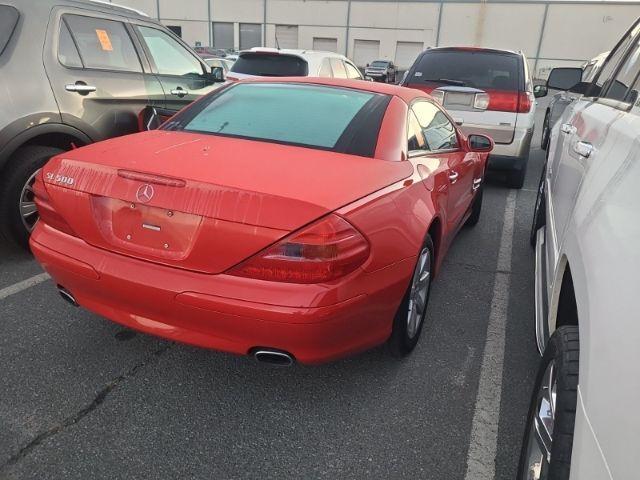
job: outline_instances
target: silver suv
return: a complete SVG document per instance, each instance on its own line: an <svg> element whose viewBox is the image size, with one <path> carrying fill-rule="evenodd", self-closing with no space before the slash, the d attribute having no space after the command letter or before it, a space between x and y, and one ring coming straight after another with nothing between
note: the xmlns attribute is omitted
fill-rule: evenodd
<svg viewBox="0 0 640 480"><path fill-rule="evenodd" d="M487 163L490 169L507 171L509 186L520 189L524 182L531 140L534 128L535 105L532 80L528 68L526 59L522 52L470 47L444 47L440 48L429 48L420 54L402 81L402 85L429 93L446 108L465 133L479 133L493 137L495 145Z"/></svg>
<svg viewBox="0 0 640 480"><path fill-rule="evenodd" d="M6 237L26 246L29 234L38 218L31 188L35 174L50 157L63 151L116 136L136 132L141 128L141 113L149 106L155 107L160 114L167 117L188 103L215 88L217 82L222 82L222 73L209 67L183 42L166 28L143 14L132 9L101 2L72 0L0 0L0 92L8 92L0 106L0 232Z"/></svg>

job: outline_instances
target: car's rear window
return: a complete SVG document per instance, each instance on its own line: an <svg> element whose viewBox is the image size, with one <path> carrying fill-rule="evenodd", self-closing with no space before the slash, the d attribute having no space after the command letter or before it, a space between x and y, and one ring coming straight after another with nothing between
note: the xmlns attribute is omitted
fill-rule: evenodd
<svg viewBox="0 0 640 480"><path fill-rule="evenodd" d="M278 77L289 76L307 76L308 72L308 63L303 59L294 55L263 53L247 53L240 55L231 69L231 72L259 76L274 76Z"/></svg>
<svg viewBox="0 0 640 480"><path fill-rule="evenodd" d="M165 128L297 145L369 156L373 155L381 122L389 100L388 96L365 91L320 85L281 83L238 83L206 98L175 117Z"/></svg>
<svg viewBox="0 0 640 480"><path fill-rule="evenodd" d="M519 73L519 58L515 55L484 51L464 50L434 50L423 55L411 73L408 83L427 83L435 86L452 85L470 87L485 90L520 90L521 81Z"/></svg>
<svg viewBox="0 0 640 480"><path fill-rule="evenodd" d="M385 68L388 66L388 62L384 61L373 61L371 64L372 67L380 67Z"/></svg>
<svg viewBox="0 0 640 480"><path fill-rule="evenodd" d="M0 56L3 53L11 37L19 19L19 14L16 8L6 5L0 5Z"/></svg>

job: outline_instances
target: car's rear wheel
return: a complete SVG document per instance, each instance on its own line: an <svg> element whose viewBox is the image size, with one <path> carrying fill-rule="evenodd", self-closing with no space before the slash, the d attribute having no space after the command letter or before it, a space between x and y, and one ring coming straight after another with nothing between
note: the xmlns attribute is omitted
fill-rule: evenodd
<svg viewBox="0 0 640 480"><path fill-rule="evenodd" d="M38 216L32 187L37 173L51 157L64 151L56 148L41 146L27 146L19 149L14 155L10 165L6 168L8 172L0 188L0 230L5 238L13 241L24 248L28 248L28 240L31 232L35 227Z"/></svg>
<svg viewBox="0 0 640 480"><path fill-rule="evenodd" d="M575 420L579 366L579 335L577 326L564 326L557 329L552 336L545 351L538 373L530 408L521 454L517 480L569 480Z"/></svg>
<svg viewBox="0 0 640 480"><path fill-rule="evenodd" d="M471 213L466 222L465 226L471 227L475 226L478 222L480 217L482 207L483 193L483 185L481 184L474 198L471 208Z"/></svg>
<svg viewBox="0 0 640 480"><path fill-rule="evenodd" d="M536 199L534 209L531 231L530 232L530 242L531 246L535 246L537 234L538 230L545 224L546 220L545 192L545 169L543 169L539 185Z"/></svg>
<svg viewBox="0 0 640 480"><path fill-rule="evenodd" d="M419 339L426 314L430 290L432 271L434 263L433 250L433 242L428 235L418 256L409 287L395 316L391 335L388 343L393 356L403 356L409 354L415 347Z"/></svg>

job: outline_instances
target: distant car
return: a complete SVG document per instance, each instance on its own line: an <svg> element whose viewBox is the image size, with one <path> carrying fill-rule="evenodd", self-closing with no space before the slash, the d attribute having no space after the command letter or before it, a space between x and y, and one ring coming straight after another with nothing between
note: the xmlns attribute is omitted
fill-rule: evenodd
<svg viewBox="0 0 640 480"><path fill-rule="evenodd" d="M365 76L374 79L372 80L388 83L396 83L396 77L397 73L396 68L392 61L386 60L376 60L367 65L365 69Z"/></svg>
<svg viewBox="0 0 640 480"><path fill-rule="evenodd" d="M218 67L222 69L225 78L230 69L235 62L225 57L225 58L208 57L204 59L205 63L211 67Z"/></svg>
<svg viewBox="0 0 640 480"><path fill-rule="evenodd" d="M402 85L428 92L441 103L459 124L465 133L481 133L492 137L496 145L489 159L489 169L507 171L509 185L514 188L521 188L525 177L531 141L534 129L535 105L532 80L524 54L520 52L472 47L444 47L427 49L419 55L403 80Z"/></svg>
<svg viewBox="0 0 640 480"><path fill-rule="evenodd" d="M548 159L538 192L532 228L535 241L535 334L542 357L533 391L517 480L576 480L637 479L640 426L638 407L640 403L640 305L637 298L640 281L640 196L638 192L640 177L640 22L636 22L612 51L579 97L569 104L560 120L552 127L548 148ZM561 75L551 71L548 88L563 88L553 80L568 77L571 72L562 68ZM580 80L583 71L574 68L574 78Z"/></svg>
<svg viewBox="0 0 640 480"><path fill-rule="evenodd" d="M418 341L427 307L430 284L460 226L475 224L480 217L486 156L493 144L487 136L461 134L444 110L424 93L402 87L344 79L294 79L261 79L233 82L177 114L159 130L142 133L67 152L51 160L38 176L35 191L41 218L31 238L31 250L52 277L66 299L134 329L183 342L254 357L261 361L280 364L326 362L387 342L395 355L408 355Z"/></svg>
<svg viewBox="0 0 640 480"><path fill-rule="evenodd" d="M237 59L227 75L227 79L236 80L257 76L278 77L320 77L333 78L364 79L359 69L345 56L332 52L305 50L281 49L259 47L240 52Z"/></svg>
<svg viewBox="0 0 640 480"><path fill-rule="evenodd" d="M32 187L36 173L50 157L63 151L116 136L136 132L140 129L140 114L150 105L172 113L205 94L219 87L222 81L222 72L214 73L191 48L164 26L139 11L107 2L64 0L0 0L0 92L14 92L0 104L0 234L26 247L29 235L38 219Z"/></svg>
<svg viewBox="0 0 640 480"><path fill-rule="evenodd" d="M208 56L223 57L223 58L227 56L227 52L226 50L213 47L206 47L200 46L198 47L194 47L195 52L202 56L206 55Z"/></svg>
<svg viewBox="0 0 640 480"><path fill-rule="evenodd" d="M554 95L550 101L545 113L541 136L541 145L542 149L546 150L548 146L550 130L561 116L567 106L577 98L578 94L567 90L562 90ZM583 65L582 82L589 82L593 79L609 53L605 52L595 57Z"/></svg>

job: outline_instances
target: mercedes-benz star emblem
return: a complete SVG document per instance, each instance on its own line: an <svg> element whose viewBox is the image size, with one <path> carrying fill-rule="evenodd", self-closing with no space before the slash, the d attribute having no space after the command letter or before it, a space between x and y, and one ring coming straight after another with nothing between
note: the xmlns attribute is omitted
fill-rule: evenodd
<svg viewBox="0 0 640 480"><path fill-rule="evenodd" d="M152 185L148 184L143 184L145 185L141 185L137 191L136 196L137 200L142 203L147 203L153 198L154 194L154 189Z"/></svg>

